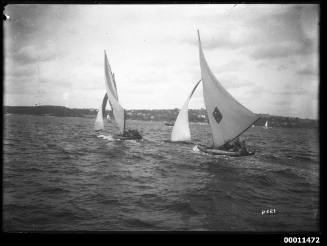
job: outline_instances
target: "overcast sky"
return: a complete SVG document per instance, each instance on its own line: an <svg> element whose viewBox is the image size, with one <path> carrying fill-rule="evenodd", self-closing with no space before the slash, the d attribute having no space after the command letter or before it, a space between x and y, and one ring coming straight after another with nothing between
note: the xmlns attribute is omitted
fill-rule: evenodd
<svg viewBox="0 0 327 246"><path fill-rule="evenodd" d="M319 66L319 5L230 5L221 5L8 5L4 11L10 18L4 25L5 62L4 105L59 105L76 108L98 108L105 93L104 72L104 48L107 52L109 61L116 78L119 98L123 107L127 109L149 109L180 108L195 84L201 78L200 70L197 37L197 29L199 29L205 56L212 71L224 87L241 103L255 113L266 113L276 115L306 118L318 118ZM190 108L203 108L202 87L200 84L190 103Z"/></svg>

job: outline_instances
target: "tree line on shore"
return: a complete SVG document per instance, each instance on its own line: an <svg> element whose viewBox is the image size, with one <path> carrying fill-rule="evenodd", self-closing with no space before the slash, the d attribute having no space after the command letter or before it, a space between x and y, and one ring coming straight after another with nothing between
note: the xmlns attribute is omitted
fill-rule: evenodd
<svg viewBox="0 0 327 246"><path fill-rule="evenodd" d="M62 117L95 117L97 113L97 109L85 109L69 108L61 106L48 106L4 106L4 114L21 114L44 115L48 115ZM266 114L258 114L261 118L254 124L257 126L263 126L268 119L269 126L274 127L287 127L318 128L318 121L311 119L302 119L294 117L273 116ZM132 120L159 121L174 122L180 110L176 108L174 109L165 109L143 110L126 110L126 115L127 119ZM189 122L198 122L207 123L207 114L206 110L202 108L203 109L189 109ZM112 115L112 111L106 110L106 114Z"/></svg>

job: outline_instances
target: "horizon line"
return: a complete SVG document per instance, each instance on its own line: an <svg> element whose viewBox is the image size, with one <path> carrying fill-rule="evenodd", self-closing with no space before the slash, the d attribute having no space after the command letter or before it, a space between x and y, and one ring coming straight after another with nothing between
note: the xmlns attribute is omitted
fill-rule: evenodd
<svg viewBox="0 0 327 246"><path fill-rule="evenodd" d="M65 106L59 105L21 105L17 106L11 105L3 105L3 107L39 107L46 106L59 107L63 107L71 109L89 109L98 110L98 108L92 108L94 107L89 108L83 107L85 108L78 108ZM296 116L289 116L275 115L267 113L255 113L253 114L260 115L267 115L277 117L282 117L297 118L307 120L305 119L314 120L319 120L319 117L315 118L303 118ZM176 110L176 109L180 110L180 108L161 108L159 109L124 109L127 110ZM189 108L189 110L207 110L204 108Z"/></svg>

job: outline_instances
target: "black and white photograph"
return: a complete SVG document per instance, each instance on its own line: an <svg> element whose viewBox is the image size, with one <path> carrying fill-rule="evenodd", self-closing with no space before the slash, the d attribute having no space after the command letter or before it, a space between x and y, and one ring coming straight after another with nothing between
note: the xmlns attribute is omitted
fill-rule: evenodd
<svg viewBox="0 0 327 246"><path fill-rule="evenodd" d="M3 72L3 232L157 232L192 232L196 231L225 232L320 232L319 63L319 45L320 5L315 3L303 4L241 4L7 4L3 11ZM308 240L299 236L296 240Z"/></svg>

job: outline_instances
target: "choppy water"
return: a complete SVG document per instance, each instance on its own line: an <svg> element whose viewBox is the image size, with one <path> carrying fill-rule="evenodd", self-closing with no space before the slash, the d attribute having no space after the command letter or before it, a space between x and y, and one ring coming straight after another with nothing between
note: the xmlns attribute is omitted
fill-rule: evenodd
<svg viewBox="0 0 327 246"><path fill-rule="evenodd" d="M251 128L243 135L249 145L255 146L256 155L242 158L222 157L214 157L192 151L193 145L164 142L169 139L171 128L160 122L129 121L127 125L142 130L145 139L141 142L127 141L119 141L113 142L97 137L93 130L94 119L85 118L20 115L4 115L4 121L3 214L5 231L82 230L92 231L105 230L202 230L225 231L310 231L318 230L319 209L319 154L318 131L310 129L295 129L273 128L265 131L262 127ZM190 124L194 140L205 144L210 142L208 124ZM262 210L275 209L275 214L262 214ZM104 135L109 135L113 128L109 126Z"/></svg>

